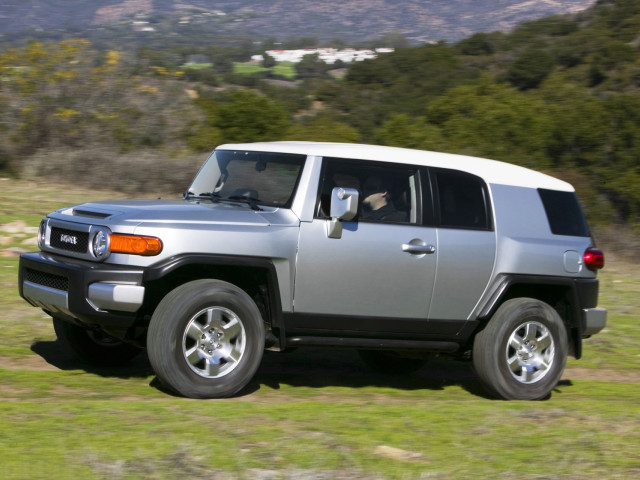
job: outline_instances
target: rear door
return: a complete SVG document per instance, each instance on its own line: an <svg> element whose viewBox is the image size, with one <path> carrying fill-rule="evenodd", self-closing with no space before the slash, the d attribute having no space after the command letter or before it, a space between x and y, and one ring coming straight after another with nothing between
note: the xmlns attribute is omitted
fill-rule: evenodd
<svg viewBox="0 0 640 480"><path fill-rule="evenodd" d="M468 318L486 289L494 268L496 253L496 237L493 225L492 212L488 187L481 178L465 172L447 169L431 168L430 175L432 180L434 204L434 224L438 226L438 260L434 290L429 316L433 324L443 321L452 331L456 329L455 323Z"/></svg>

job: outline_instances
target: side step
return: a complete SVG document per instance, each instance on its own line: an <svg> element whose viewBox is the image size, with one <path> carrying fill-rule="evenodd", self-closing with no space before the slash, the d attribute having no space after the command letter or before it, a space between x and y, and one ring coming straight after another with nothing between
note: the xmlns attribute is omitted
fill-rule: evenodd
<svg viewBox="0 0 640 480"><path fill-rule="evenodd" d="M307 336L296 336L286 338L286 347L310 346L321 347L335 347L356 348L374 350L417 350L447 353L454 353L459 350L460 346L457 342L442 341L383 339L359 338L325 337Z"/></svg>

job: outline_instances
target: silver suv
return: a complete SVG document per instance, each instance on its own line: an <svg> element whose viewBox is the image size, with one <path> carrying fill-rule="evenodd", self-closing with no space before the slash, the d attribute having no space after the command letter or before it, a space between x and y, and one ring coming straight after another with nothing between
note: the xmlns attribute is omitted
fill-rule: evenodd
<svg viewBox="0 0 640 480"><path fill-rule="evenodd" d="M228 397L239 392L251 379L260 364L264 348L280 351L304 345L357 348L365 362L380 371L398 374L418 369L431 354L471 355L480 381L491 395L505 399L540 399L548 396L562 375L568 354L580 359L583 340L606 326L606 310L597 308L598 284L595 271L604 265L603 253L595 248L573 188L563 181L517 166L479 158L378 146L297 142L222 145L211 154L182 199L87 203L55 211L41 221L38 252L21 255L19 286L22 297L52 316L56 333L81 360L101 366L125 363L145 348L158 379L168 388L184 396L196 398Z"/></svg>

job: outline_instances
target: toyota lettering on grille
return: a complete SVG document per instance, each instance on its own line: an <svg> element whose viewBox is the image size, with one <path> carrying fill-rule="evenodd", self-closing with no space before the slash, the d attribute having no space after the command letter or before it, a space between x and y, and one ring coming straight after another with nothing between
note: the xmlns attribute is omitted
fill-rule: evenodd
<svg viewBox="0 0 640 480"><path fill-rule="evenodd" d="M60 242L76 245L77 243L77 237L72 235L65 234L61 234L60 237Z"/></svg>

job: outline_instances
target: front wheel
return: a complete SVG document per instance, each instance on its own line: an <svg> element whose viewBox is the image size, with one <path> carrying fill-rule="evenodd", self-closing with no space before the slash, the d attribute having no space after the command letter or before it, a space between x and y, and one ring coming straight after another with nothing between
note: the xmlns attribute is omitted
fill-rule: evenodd
<svg viewBox="0 0 640 480"><path fill-rule="evenodd" d="M161 383L178 394L192 398L219 398L231 396L240 391L252 378L261 362L265 336L263 320L255 303L243 290L227 282L207 279L189 282L173 290L160 302L151 319L147 337L147 348L151 365Z"/></svg>
<svg viewBox="0 0 640 480"><path fill-rule="evenodd" d="M560 379L566 363L568 347L566 328L558 313L549 305L539 300L528 298L514 298L501 305L484 330L477 334L474 341L473 356L474 367L485 389L495 397L508 400L537 400L547 398Z"/></svg>
<svg viewBox="0 0 640 480"><path fill-rule="evenodd" d="M72 351L77 358L83 362L94 366L111 367L125 365L142 351L142 348L123 342L102 332L86 329L63 320L53 317L53 323L54 329L58 338Z"/></svg>

